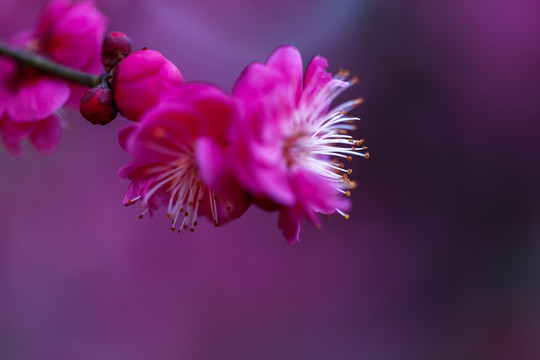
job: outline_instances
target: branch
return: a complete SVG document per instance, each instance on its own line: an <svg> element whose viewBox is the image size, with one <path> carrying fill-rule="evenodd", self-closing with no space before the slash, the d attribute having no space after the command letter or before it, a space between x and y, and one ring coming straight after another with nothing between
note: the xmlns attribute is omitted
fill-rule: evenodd
<svg viewBox="0 0 540 360"><path fill-rule="evenodd" d="M41 71L67 80L71 82L91 87L98 86L101 80L101 76L87 73L59 64L49 59L24 49L14 49L0 42L0 56L4 56L9 57L17 61L19 64L32 67Z"/></svg>

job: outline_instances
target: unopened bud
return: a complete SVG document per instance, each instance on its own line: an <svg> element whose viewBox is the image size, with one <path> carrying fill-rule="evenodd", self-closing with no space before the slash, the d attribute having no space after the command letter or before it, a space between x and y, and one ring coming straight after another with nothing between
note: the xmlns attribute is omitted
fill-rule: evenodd
<svg viewBox="0 0 540 360"><path fill-rule="evenodd" d="M125 57L131 53L131 41L127 35L121 32L110 32L104 39L102 46L102 50L101 59L105 69L109 72Z"/></svg>
<svg viewBox="0 0 540 360"><path fill-rule="evenodd" d="M184 84L181 73L176 66L157 51L151 50L141 50L133 53L126 57L118 66L115 71L112 81L112 88L114 91L115 102L120 113L129 120L138 121L144 112L158 103L162 97L166 96L174 89Z"/></svg>
<svg viewBox="0 0 540 360"><path fill-rule="evenodd" d="M107 85L101 84L91 89L84 93L81 99L80 110L82 116L87 120L93 124L105 125L111 122L117 115L117 110L114 103L112 91Z"/></svg>

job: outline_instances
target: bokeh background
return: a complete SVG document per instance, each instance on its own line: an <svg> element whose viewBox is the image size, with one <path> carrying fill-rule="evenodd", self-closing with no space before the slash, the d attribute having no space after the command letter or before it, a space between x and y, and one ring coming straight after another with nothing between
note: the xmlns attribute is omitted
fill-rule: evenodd
<svg viewBox="0 0 540 360"><path fill-rule="evenodd" d="M65 133L57 152L41 157L29 148L19 163L0 148L0 359L238 359L540 359L540 69L540 5L534 0L385 0L211 0L189 1L157 0L98 0L97 5L110 18L109 29L128 32L137 48L147 47L159 50L178 65L186 80L212 81L228 91L246 64L264 59L276 45L291 43L301 49L305 62L318 53L328 57L332 71L348 69L361 80L342 99L364 96L366 101L355 113L362 118L357 135L366 139L372 159L355 161L353 175L360 185L353 195L355 206L349 221L334 216L319 231L304 223L301 242L289 247L277 229L277 215L253 208L239 220L219 229L204 223L193 234L172 234L163 213L138 221L139 209L120 205L127 183L115 174L130 158L117 146L116 134L128 121L120 118L106 128L89 125L73 111L64 112L74 129ZM2 0L0 4L0 39L7 40L15 33L32 27L43 1L39 0Z"/></svg>

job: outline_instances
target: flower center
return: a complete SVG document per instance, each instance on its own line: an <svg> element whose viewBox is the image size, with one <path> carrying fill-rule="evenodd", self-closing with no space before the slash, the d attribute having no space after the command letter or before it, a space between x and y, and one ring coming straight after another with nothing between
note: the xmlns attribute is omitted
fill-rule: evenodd
<svg viewBox="0 0 540 360"><path fill-rule="evenodd" d="M310 145L310 138L305 132L299 132L294 135L287 137L284 142L282 150L286 163L287 167L290 168L297 164L301 164L302 160L306 158L311 156Z"/></svg>
<svg viewBox="0 0 540 360"><path fill-rule="evenodd" d="M219 226L218 219L219 207L223 207L230 211L232 207L231 201L222 196L218 196L201 181L195 160L193 150L183 149L185 151L179 152L177 160L169 163L156 163L146 169L146 174L155 178L147 191L129 202L133 203L140 199L145 209L140 218L148 211L149 207L155 207L154 203L164 196L168 197L167 217L172 220L171 231L189 230L193 232L198 223L197 219L200 206L203 202L207 202L207 210L215 226Z"/></svg>
<svg viewBox="0 0 540 360"><path fill-rule="evenodd" d="M348 112L363 102L361 98L350 100L328 111L330 103L346 89L356 83L356 79L347 80L349 73L340 71L336 76L323 87L313 99L301 102L295 120L295 125L300 125L309 131L300 132L296 135L286 139L283 148L288 167L296 163L334 184L337 190L346 196L350 196L350 190L356 187L356 183L350 180L348 176L352 173L352 169L346 168L343 159L350 162L353 156L360 156L368 159L370 154L364 151L368 148L362 145L365 140L359 139L354 139L348 132L356 129L355 123L359 118L347 116ZM346 218L350 217L337 208L336 211Z"/></svg>

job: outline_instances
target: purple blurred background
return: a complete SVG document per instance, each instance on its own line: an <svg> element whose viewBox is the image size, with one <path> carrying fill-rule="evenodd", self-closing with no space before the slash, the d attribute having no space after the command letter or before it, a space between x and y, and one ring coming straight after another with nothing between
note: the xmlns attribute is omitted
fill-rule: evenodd
<svg viewBox="0 0 540 360"><path fill-rule="evenodd" d="M393 359L540 359L540 174L538 137L540 133L540 5L534 0L449 1L301 0L247 1L99 0L97 5L110 19L109 29L128 32L137 48L147 47L159 50L178 65L186 80L209 80L228 90L247 63L263 59L279 44L292 43L302 51L306 61L318 53L327 57L333 72L345 67L361 80L342 99L364 96L367 101L355 113L362 118L358 132L370 148L370 161L356 160L353 176L360 185L353 195L355 206L349 221L335 216L318 231L304 223L301 243L289 247L277 229L277 214L252 209L238 221L219 229L204 223L192 234L172 234L162 211L153 219L138 220L139 208L120 205L127 183L115 174L130 158L117 146L116 132L128 122L121 118L105 128L88 125L73 110L65 113L74 130L65 133L57 152L43 158L28 148L22 161L15 162L0 148L0 359ZM42 0L2 0L0 7L0 39L7 40L16 33L34 25Z"/></svg>

